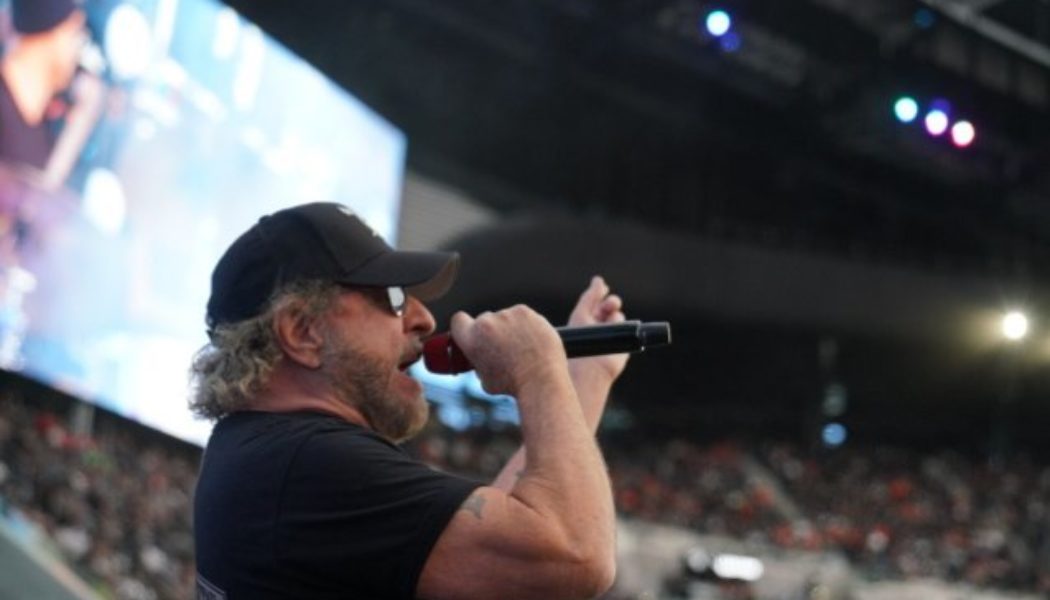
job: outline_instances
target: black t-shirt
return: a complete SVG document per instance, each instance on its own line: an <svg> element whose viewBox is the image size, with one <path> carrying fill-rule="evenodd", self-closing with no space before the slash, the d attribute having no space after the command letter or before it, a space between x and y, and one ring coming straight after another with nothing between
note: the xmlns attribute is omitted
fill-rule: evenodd
<svg viewBox="0 0 1050 600"><path fill-rule="evenodd" d="M0 161L15 164L28 165L41 170L45 167L49 159L53 142L52 136L46 123L31 125L25 121L17 107L4 77L0 73Z"/></svg>
<svg viewBox="0 0 1050 600"><path fill-rule="evenodd" d="M220 419L207 446L196 491L194 517L199 599L319 598L362 599L413 598L419 575L432 547L461 503L480 484L442 473L410 458L404 451L369 430L331 416L307 412L285 413L241 412Z"/></svg>

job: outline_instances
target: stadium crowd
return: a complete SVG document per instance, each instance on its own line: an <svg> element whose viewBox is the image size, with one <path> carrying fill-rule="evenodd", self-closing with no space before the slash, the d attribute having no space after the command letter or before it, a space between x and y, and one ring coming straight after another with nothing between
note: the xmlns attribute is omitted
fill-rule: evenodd
<svg viewBox="0 0 1050 600"><path fill-rule="evenodd" d="M806 453L789 444L770 444L762 449L762 458L778 476L789 496L805 510L809 535L798 535L798 529L787 522L774 530L773 542L783 545L812 544L842 550L863 573L876 578L931 577L948 581L961 581L984 587L1027 590L1050 593L1050 468L1023 457L1005 461L977 461L950 450L924 454L899 448L882 447L870 448L845 447L832 452Z"/></svg>
<svg viewBox="0 0 1050 600"><path fill-rule="evenodd" d="M193 543L190 524L192 491L196 474L196 459L191 452L182 453L144 442L132 433L132 423L125 428L104 428L90 436L74 434L63 417L8 396L0 399L0 503L6 518L16 511L43 529L75 571L103 597L133 600L155 600L163 598L192 598L194 593Z"/></svg>
<svg viewBox="0 0 1050 600"><path fill-rule="evenodd" d="M1002 463L978 461L950 452L923 454L899 448L844 447L833 451L808 451L789 443L743 444L739 442L697 443L680 439L660 441L618 437L604 442L619 512L625 517L676 525L703 533L733 536L762 546L844 552L863 575L876 579L930 577L980 586L1050 593L1050 468L1025 459ZM73 433L63 417L12 397L0 399L0 506L6 516L17 510L44 529L72 567L105 597L141 600L192 597L194 576L191 528L191 502L199 452L174 445L152 444L133 432L137 425L99 427L90 437ZM407 450L437 467L488 481L518 446L514 432L478 427L456 432L434 420Z"/></svg>
<svg viewBox="0 0 1050 600"><path fill-rule="evenodd" d="M620 516L686 527L702 533L729 536L767 547L843 552L862 575L873 580L929 577L989 588L1032 591L1050 595L1050 467L1023 458L1006 462L987 462L946 450L932 454L893 447L820 449L806 450L796 444L724 442L698 444L680 439L660 441L621 438L603 442ZM430 463L456 472L491 477L516 446L516 439L481 428L460 433L435 426L415 443L418 453Z"/></svg>

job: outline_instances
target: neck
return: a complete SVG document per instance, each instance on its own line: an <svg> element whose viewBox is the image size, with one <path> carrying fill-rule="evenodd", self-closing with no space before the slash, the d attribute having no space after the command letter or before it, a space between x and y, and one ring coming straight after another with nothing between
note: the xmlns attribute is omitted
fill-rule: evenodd
<svg viewBox="0 0 1050 600"><path fill-rule="evenodd" d="M0 65L0 70L11 93L15 105L24 120L31 125L39 125L43 120L49 103L56 92L48 74L49 70L44 59L45 53L34 52L33 42L25 39L18 41Z"/></svg>
<svg viewBox="0 0 1050 600"><path fill-rule="evenodd" d="M317 381L314 377L291 374L279 367L272 372L265 388L248 404L247 409L268 412L291 412L307 410L328 414L372 430L371 425L359 410L342 401L325 385Z"/></svg>

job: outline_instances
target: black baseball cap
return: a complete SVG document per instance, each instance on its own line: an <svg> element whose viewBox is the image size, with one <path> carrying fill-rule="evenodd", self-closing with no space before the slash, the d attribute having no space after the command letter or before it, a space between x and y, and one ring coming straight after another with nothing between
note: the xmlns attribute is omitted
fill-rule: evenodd
<svg viewBox="0 0 1050 600"><path fill-rule="evenodd" d="M52 29L61 23L78 8L74 0L12 0L12 23L16 31L22 34L37 34Z"/></svg>
<svg viewBox="0 0 1050 600"><path fill-rule="evenodd" d="M373 287L402 286L410 294L422 300L436 299L448 291L458 271L459 255L453 252L423 252L394 250L347 206L335 203L311 203L288 208L263 217L236 240L219 260L212 274L211 296L208 302L206 321L209 329L257 316L262 312L274 292L283 285L303 280L320 280L349 285Z"/></svg>

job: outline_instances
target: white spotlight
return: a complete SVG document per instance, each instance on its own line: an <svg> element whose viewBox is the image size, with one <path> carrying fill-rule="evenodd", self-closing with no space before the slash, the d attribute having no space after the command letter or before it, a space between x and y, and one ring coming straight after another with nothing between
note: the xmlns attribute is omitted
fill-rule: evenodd
<svg viewBox="0 0 1050 600"><path fill-rule="evenodd" d="M722 554L715 557L711 568L717 576L724 579L731 579L752 582L759 580L764 572L764 566L760 559L748 556L729 554Z"/></svg>
<svg viewBox="0 0 1050 600"><path fill-rule="evenodd" d="M1016 341L1025 337L1028 331L1029 325L1028 318L1022 312L1016 311L1011 311L1004 316L1002 320L1002 332L1005 337L1012 341Z"/></svg>

